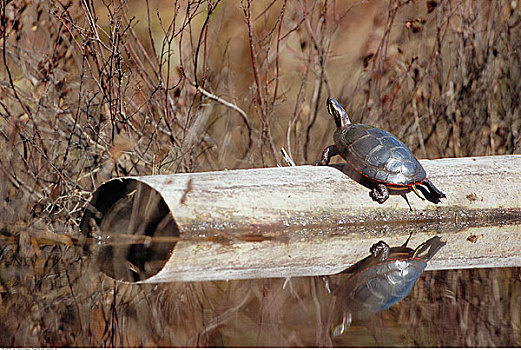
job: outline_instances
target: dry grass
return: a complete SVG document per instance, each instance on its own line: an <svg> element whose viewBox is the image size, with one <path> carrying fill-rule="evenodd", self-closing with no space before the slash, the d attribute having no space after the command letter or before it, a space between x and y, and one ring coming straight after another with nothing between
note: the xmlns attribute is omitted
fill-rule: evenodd
<svg viewBox="0 0 521 350"><path fill-rule="evenodd" d="M2 346L58 346L267 345L290 346L326 344L321 317L323 310L314 281L300 281L289 295L281 290L281 281L267 281L149 286L121 286L92 272L74 241L84 205L93 189L112 177L269 166L283 163L278 149L285 146L297 164L311 164L330 141L334 126L324 109L325 97L334 96L347 107L353 120L385 128L397 135L421 158L520 153L521 25L519 3L507 1L318 1L184 1L166 2L1 0L0 51L0 198L1 240L0 329ZM514 334L509 338L492 338L496 345L519 345L519 296L509 295L498 300L508 300ZM485 330L471 330L458 320L467 345L487 345L476 337ZM463 277L447 287L451 294L466 283ZM229 324L252 326L238 335ZM295 326L280 333L283 319ZM490 281L501 281L492 269ZM314 332L304 336L302 328Z"/></svg>

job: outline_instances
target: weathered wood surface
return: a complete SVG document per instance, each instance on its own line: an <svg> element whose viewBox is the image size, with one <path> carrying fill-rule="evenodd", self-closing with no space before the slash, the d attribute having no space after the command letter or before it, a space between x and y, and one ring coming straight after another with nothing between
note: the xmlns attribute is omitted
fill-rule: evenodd
<svg viewBox="0 0 521 350"><path fill-rule="evenodd" d="M225 246L208 243L196 244L181 242L176 249L172 257L162 271L146 282L189 281L257 278L330 275L340 272L368 255L370 246L382 239L392 246L401 245L407 239L407 235L396 236L389 232L389 236L376 237L344 236L313 237L308 239L295 240L285 244L270 241L254 243L241 243ZM521 225L470 228L457 232L438 234L447 243L428 264L427 270L521 266ZM416 232L408 245L414 248L439 232L434 231ZM478 239L474 243L468 239L474 236Z"/></svg>
<svg viewBox="0 0 521 350"><path fill-rule="evenodd" d="M433 183L446 194L447 198L437 205L421 200L413 192L407 195L416 212L411 213L402 196L391 196L388 201L381 205L369 199L369 190L347 177L340 171L332 167L299 166L293 167L269 168L139 177L134 178L147 184L161 193L182 231L187 233L193 230L199 232L205 228L247 228L253 225L266 225L315 224L335 222L355 223L365 219L382 222L424 219L442 220L447 217L453 217L461 211L521 208L521 156L505 156L461 158L420 161Z"/></svg>
<svg viewBox="0 0 521 350"><path fill-rule="evenodd" d="M275 239L252 242L238 240L231 244L219 244L212 242L179 242L162 271L147 281L194 280L272 277L329 274L338 272L366 255L369 247L382 238L392 245L400 245L410 231L417 232L409 246L415 246L436 233L448 242L430 263L429 268L440 269L470 267L521 266L521 232L518 225L521 215L521 156L477 157L420 161L426 170L430 180L448 196L438 205L419 199L413 192L407 195L414 210L412 213L401 196L392 196L382 206L369 198L368 189L352 180L336 168L308 166L254 169L139 177L130 178L145 184L158 191L166 202L183 238L222 231L226 235L261 235ZM130 181L124 178L112 181ZM280 235L286 239L276 239Z"/></svg>

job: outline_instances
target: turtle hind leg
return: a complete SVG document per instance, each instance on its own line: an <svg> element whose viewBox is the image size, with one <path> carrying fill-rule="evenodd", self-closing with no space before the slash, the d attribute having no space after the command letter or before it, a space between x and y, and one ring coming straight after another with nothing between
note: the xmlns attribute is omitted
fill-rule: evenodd
<svg viewBox="0 0 521 350"><path fill-rule="evenodd" d="M409 202L407 197L405 193L401 194L401 195L404 199L408 205L411 212L413 212L413 209Z"/></svg>
<svg viewBox="0 0 521 350"><path fill-rule="evenodd" d="M320 165L324 166L329 164L330 160L330 158L336 155L340 154L340 153L337 146L335 144L324 149L321 159L316 161L314 165Z"/></svg>
<svg viewBox="0 0 521 350"><path fill-rule="evenodd" d="M422 183L426 188L427 186L428 191L421 187L419 187L421 191L424 195L426 199L436 204L439 203L441 198L446 198L446 195L437 188L434 185L430 180L426 178Z"/></svg>
<svg viewBox="0 0 521 350"><path fill-rule="evenodd" d="M414 231L411 231L407 239L402 245L401 247L407 247L408 243L409 243L410 239L412 236Z"/></svg>
<svg viewBox="0 0 521 350"><path fill-rule="evenodd" d="M380 204L384 203L389 197L389 190L386 185L379 183L377 183L371 190L369 194L372 199Z"/></svg>

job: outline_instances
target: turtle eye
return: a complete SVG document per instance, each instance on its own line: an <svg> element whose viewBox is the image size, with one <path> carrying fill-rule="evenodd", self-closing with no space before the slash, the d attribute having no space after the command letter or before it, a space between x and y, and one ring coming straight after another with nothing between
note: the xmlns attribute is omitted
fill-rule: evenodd
<svg viewBox="0 0 521 350"><path fill-rule="evenodd" d="M331 99L328 98L327 105L328 113L334 117L335 117L335 113L332 103Z"/></svg>
<svg viewBox="0 0 521 350"><path fill-rule="evenodd" d="M336 116L338 115L338 104L334 99L330 98L329 98L327 103L328 111L331 115Z"/></svg>
<svg viewBox="0 0 521 350"><path fill-rule="evenodd" d="M338 103L334 99L328 98L327 104L328 112L335 120L340 120L340 113Z"/></svg>

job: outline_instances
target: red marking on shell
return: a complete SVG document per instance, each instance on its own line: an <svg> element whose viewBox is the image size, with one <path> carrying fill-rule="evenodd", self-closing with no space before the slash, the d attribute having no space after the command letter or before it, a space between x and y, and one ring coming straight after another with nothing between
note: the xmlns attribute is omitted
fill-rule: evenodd
<svg viewBox="0 0 521 350"><path fill-rule="evenodd" d="M345 153L342 153L341 156L361 175L367 178L368 180L376 182L380 182L386 185L387 186L391 185L393 186L407 188L412 188L412 186L416 185L423 184L423 181L419 182L415 182L407 185L403 184L390 183L381 181L378 181L372 178L365 174L351 162L348 160Z"/></svg>

